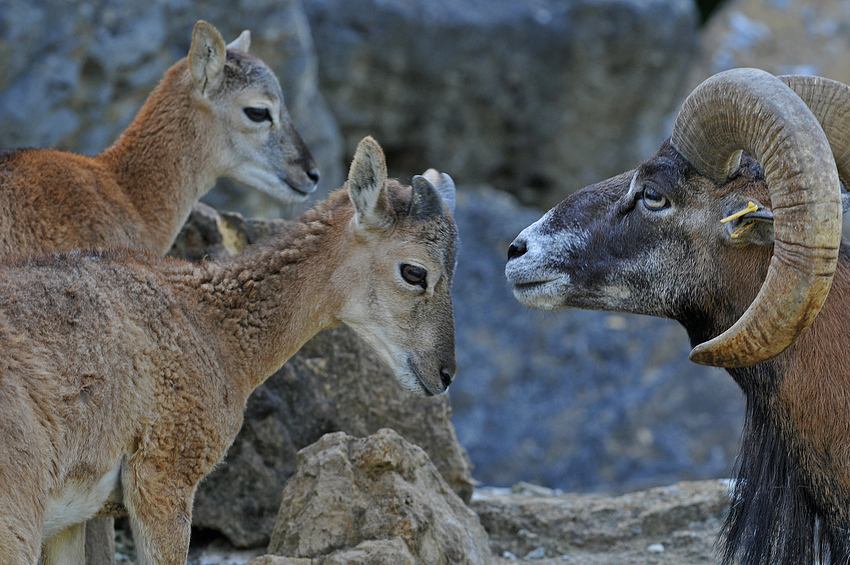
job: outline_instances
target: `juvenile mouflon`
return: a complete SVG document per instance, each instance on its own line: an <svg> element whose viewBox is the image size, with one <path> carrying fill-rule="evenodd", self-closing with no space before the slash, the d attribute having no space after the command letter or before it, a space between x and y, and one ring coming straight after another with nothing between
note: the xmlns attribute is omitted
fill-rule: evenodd
<svg viewBox="0 0 850 565"><path fill-rule="evenodd" d="M140 563L150 565L186 563L193 501L196 485L224 455L239 430L247 397L318 331L346 323L391 367L402 384L415 393L429 395L444 393L456 371L451 287L457 253L457 234L449 204L455 200L452 180L431 170L414 178L410 187L388 179L382 149L369 137L358 145L346 186L306 213L275 238L257 244L227 260L196 264L123 248L50 254L0 263L0 438L0 563L35 565L44 542L45 562L63 564L81 525L110 500L121 501L127 508Z"/></svg>
<svg viewBox="0 0 850 565"><path fill-rule="evenodd" d="M210 190L218 178L225 177L288 202L303 201L315 188L319 175L316 163L289 117L277 77L262 61L248 54L250 34L246 31L228 47L214 26L202 21L195 24L189 55L172 66L114 145L94 157L47 149L18 149L0 154L0 256L109 244L135 247L163 254L169 249L195 202Z"/></svg>

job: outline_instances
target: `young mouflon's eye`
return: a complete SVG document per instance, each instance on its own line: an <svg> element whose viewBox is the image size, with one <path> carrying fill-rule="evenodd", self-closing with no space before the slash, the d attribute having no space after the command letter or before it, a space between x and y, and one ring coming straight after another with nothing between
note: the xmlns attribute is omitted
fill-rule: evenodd
<svg viewBox="0 0 850 565"><path fill-rule="evenodd" d="M272 121L271 115L269 109L264 107L247 107L243 109L246 116L252 121L259 123L265 121Z"/></svg>
<svg viewBox="0 0 850 565"><path fill-rule="evenodd" d="M404 280L411 285L421 286L423 289L427 288L427 270L422 267L410 264L400 264L400 272Z"/></svg>
<svg viewBox="0 0 850 565"><path fill-rule="evenodd" d="M669 200L662 193L648 185L644 188L643 195L643 203L646 208L652 211L657 211L669 207Z"/></svg>

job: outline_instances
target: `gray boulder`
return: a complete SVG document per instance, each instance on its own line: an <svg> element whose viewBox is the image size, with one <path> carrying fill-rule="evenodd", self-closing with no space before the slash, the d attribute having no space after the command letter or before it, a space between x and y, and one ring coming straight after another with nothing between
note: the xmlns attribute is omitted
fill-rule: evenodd
<svg viewBox="0 0 850 565"><path fill-rule="evenodd" d="M367 438L359 439L339 433L325 435L315 444L298 453L298 471L287 483L269 550L273 554L294 557L310 557L325 565L391 563L395 564L416 563L469 565L490 563L487 536L477 517L448 486L422 449L407 442L393 430L384 429Z"/></svg>
<svg viewBox="0 0 850 565"><path fill-rule="evenodd" d="M22 147L50 147L88 154L98 153L116 141L167 68L188 53L193 25L200 16L215 25L229 42L245 29L252 31L251 52L263 59L278 74L292 118L317 160L322 174L320 194L343 183L341 135L317 87L316 60L310 33L300 0L283 0L272 3L259 0L241 1L238 19L234 17L231 4L195 1L142 3L129 0L46 0L34 3L24 0L4 0L0 16L0 150ZM207 198L218 207L243 211L249 215L274 216L293 213L288 208L267 197L251 192L244 201L233 195L247 192L225 182Z"/></svg>
<svg viewBox="0 0 850 565"><path fill-rule="evenodd" d="M396 173L408 175L425 163L449 172L461 184L484 182L518 195L522 201L548 208L568 192L621 171L654 152L664 135L663 118L672 110L696 48L696 8L692 0L482 0L459 2L451 0L312 0L305 4L319 59L320 87L340 124L349 152L366 133L380 140Z"/></svg>

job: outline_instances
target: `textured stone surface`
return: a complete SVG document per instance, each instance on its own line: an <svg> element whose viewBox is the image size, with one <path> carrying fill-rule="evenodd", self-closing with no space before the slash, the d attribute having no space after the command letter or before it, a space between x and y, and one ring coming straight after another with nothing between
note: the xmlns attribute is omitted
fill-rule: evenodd
<svg viewBox="0 0 850 565"><path fill-rule="evenodd" d="M472 505L488 532L493 553L498 556L512 555L521 558L520 563L561 563L565 561L586 564L709 564L717 562L713 549L721 524L729 505L728 488L726 481L679 482L669 486L631 493L622 496L559 494L537 489L518 488L511 492L489 490L477 493Z"/></svg>
<svg viewBox="0 0 850 565"><path fill-rule="evenodd" d="M736 67L757 67L775 74L815 74L850 84L850 43L847 39L850 28L850 0L728 0L708 22L702 34L702 49L690 80L692 86L720 71Z"/></svg>
<svg viewBox="0 0 850 565"><path fill-rule="evenodd" d="M490 563L487 536L477 517L447 485L422 449L407 442L392 430L384 429L366 438L354 438L342 433L328 434L298 454L298 471L286 484L276 526L269 547L270 554L316 558L344 552L325 559L323 563L415 563L471 565Z"/></svg>
<svg viewBox="0 0 850 565"><path fill-rule="evenodd" d="M485 182L519 195L523 201L549 207L571 191L621 171L653 153L666 133L661 119L672 109L696 48L696 8L691 0L484 0L458 2L453 0L313 0L305 3L319 59L320 86L340 124L349 152L365 133L374 134L388 152L390 167L406 176L426 163L451 173L459 184Z"/></svg>
<svg viewBox="0 0 850 565"><path fill-rule="evenodd" d="M356 436L366 436L388 426L424 449L452 489L467 500L472 494L471 466L464 450L458 443L451 421L451 410L448 397L425 398L412 395L398 384L391 372L351 330L343 327L319 333L249 398L243 426L226 458L199 486L195 502L193 521L195 527L223 532L238 547L259 547L267 544L276 518L284 483L295 472L297 451L315 442L325 433L340 431ZM173 253L193 258L223 256L282 226L283 221L245 220L234 214L221 215L199 203L178 238Z"/></svg>
<svg viewBox="0 0 850 565"><path fill-rule="evenodd" d="M419 561L413 556L408 548L400 538L394 538L387 540L375 540L362 542L352 549L336 551L320 561L322 565L418 565Z"/></svg>
<svg viewBox="0 0 850 565"><path fill-rule="evenodd" d="M278 74L293 120L316 158L323 176L320 192L339 186L344 179L341 136L317 88L316 61L310 32L300 0L263 1L245 0L239 3L238 17L231 4L200 1L170 1L136 2L132 0L44 0L39 2L4 0L0 12L0 150L21 147L52 147L88 154L97 154L113 142L132 119L165 70L188 53L193 25L199 18L212 22L229 42L245 29L252 31L251 52L264 60ZM207 198L218 207L274 217L289 210L266 196L224 184ZM234 192L244 195L244 201L234 196Z"/></svg>
<svg viewBox="0 0 850 565"><path fill-rule="evenodd" d="M525 483L502 489L487 488L476 490L471 506L488 532L493 564L498 565L562 565L566 563L578 563L582 565L716 565L719 560L714 548L721 524L729 505L727 482L713 481L683 482L620 496L563 493ZM334 552L333 557L352 561L330 561L331 557L296 558L267 555L250 561L250 565L328 565L332 563L364 563L360 559L371 550L373 558L379 556L373 545L383 545L388 553L401 540L393 538L384 542L365 542L362 547ZM231 553L206 551L202 560L196 559L199 549L190 554L190 563L209 565L238 565L248 560L234 559ZM389 562L394 565L406 562L396 554L390 554L398 560ZM381 561L365 561L372 565Z"/></svg>

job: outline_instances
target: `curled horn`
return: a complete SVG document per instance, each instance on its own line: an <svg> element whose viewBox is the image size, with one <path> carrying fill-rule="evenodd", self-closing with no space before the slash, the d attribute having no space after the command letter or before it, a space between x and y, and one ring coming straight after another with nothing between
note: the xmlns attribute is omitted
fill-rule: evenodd
<svg viewBox="0 0 850 565"><path fill-rule="evenodd" d="M805 102L820 124L830 145L838 171L839 177L846 187L850 187L850 87L842 83L821 77L797 75L786 75L777 77L788 86Z"/></svg>
<svg viewBox="0 0 850 565"><path fill-rule="evenodd" d="M820 310L829 291L836 266L841 235L841 202L838 173L826 135L804 101L778 78L757 69L737 69L712 76L694 90L685 102L675 122L671 144L700 174L721 183L738 169L742 150L750 153L762 166L769 189L774 216L775 241L773 254L765 280L755 299L740 318L722 334L694 348L689 358L697 363L725 367L739 367L757 364L780 354L809 326Z"/></svg>

